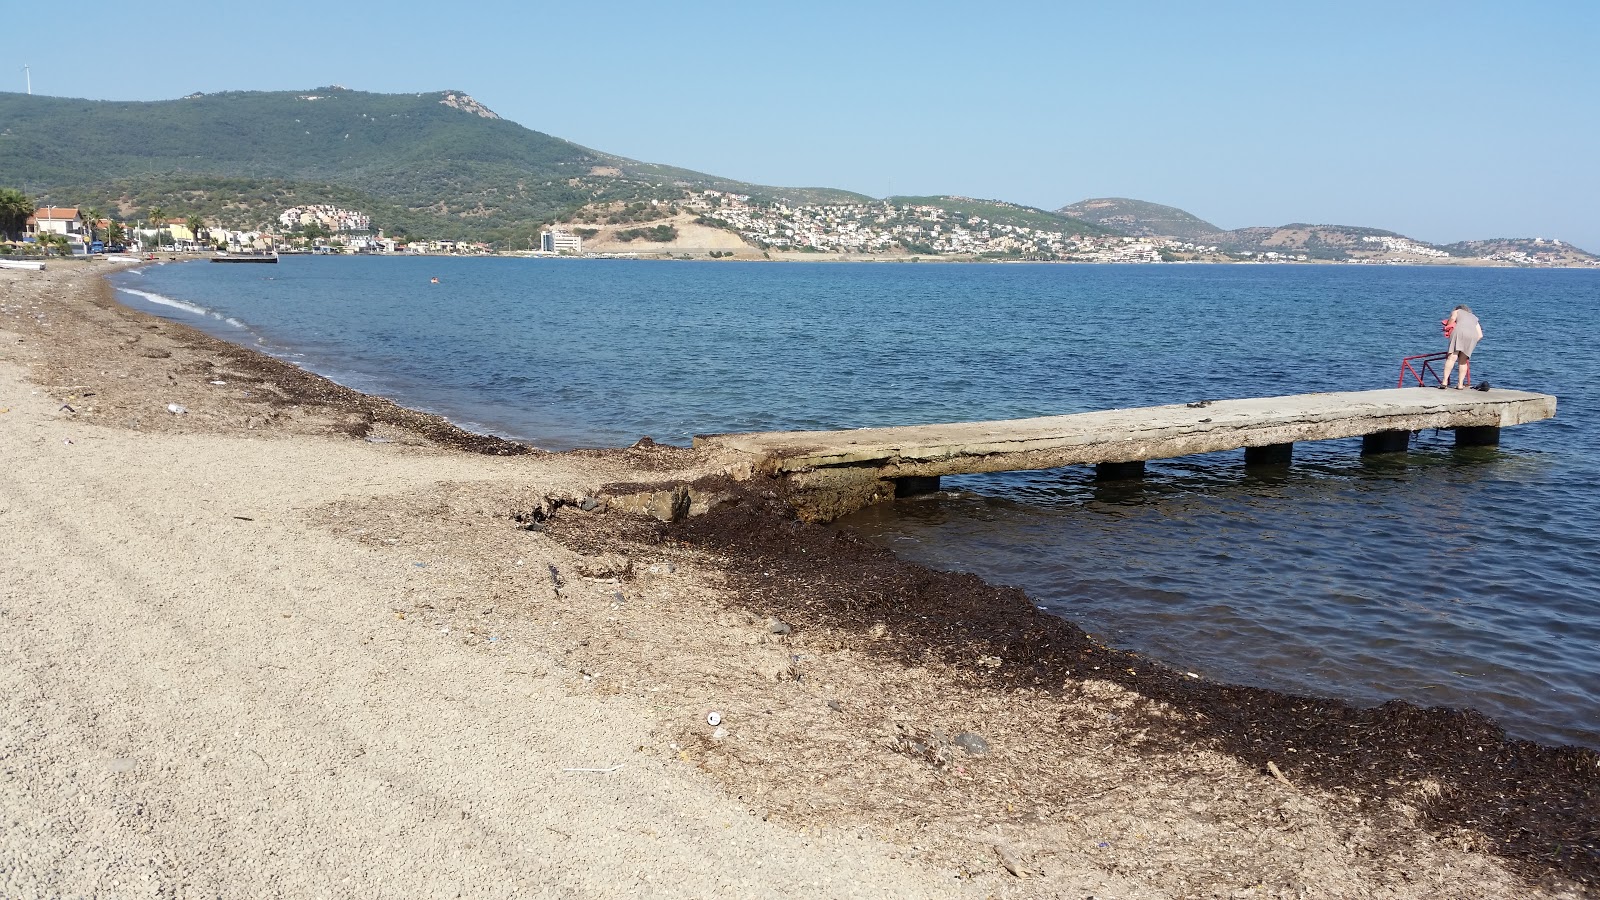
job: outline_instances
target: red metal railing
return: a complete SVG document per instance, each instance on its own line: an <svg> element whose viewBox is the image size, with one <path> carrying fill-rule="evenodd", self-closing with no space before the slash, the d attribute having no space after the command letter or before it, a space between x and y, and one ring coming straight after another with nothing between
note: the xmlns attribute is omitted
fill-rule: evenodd
<svg viewBox="0 0 1600 900"><path fill-rule="evenodd" d="M1407 357L1402 360L1397 387L1405 387L1408 373L1418 386L1427 387L1430 377L1435 384L1443 384L1439 371L1435 371L1432 364L1446 359L1449 354L1446 351Z"/></svg>

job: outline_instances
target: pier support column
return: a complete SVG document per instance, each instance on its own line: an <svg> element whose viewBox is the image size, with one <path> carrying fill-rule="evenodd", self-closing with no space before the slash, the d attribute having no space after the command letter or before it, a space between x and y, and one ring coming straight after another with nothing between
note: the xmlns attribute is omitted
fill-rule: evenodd
<svg viewBox="0 0 1600 900"><path fill-rule="evenodd" d="M1403 430L1389 430L1363 435L1362 456L1397 453L1403 453L1408 450L1411 432Z"/></svg>
<svg viewBox="0 0 1600 900"><path fill-rule="evenodd" d="M1245 463L1247 467L1264 466L1284 466L1290 464L1292 457L1293 443L1245 447Z"/></svg>
<svg viewBox="0 0 1600 900"><path fill-rule="evenodd" d="M1096 480L1122 480L1142 478L1145 473L1145 461L1136 460L1125 462L1104 462L1095 465Z"/></svg>
<svg viewBox="0 0 1600 900"><path fill-rule="evenodd" d="M1500 437L1500 426L1467 426L1455 428L1455 447L1498 446Z"/></svg>
<svg viewBox="0 0 1600 900"><path fill-rule="evenodd" d="M940 490L940 476L910 476L893 479L895 488L895 498L901 498L935 493Z"/></svg>

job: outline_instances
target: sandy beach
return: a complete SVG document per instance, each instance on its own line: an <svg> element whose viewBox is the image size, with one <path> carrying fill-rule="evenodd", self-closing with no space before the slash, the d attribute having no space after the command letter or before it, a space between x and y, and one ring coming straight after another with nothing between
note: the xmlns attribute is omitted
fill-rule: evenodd
<svg viewBox="0 0 1600 900"><path fill-rule="evenodd" d="M718 479L724 462L692 451L651 446L557 454L474 434L114 302L104 263L60 262L43 272L0 271L0 637L7 661L0 668L0 896L667 897L1581 897L1600 890L1600 753L1510 741L1482 716L1392 704L1372 710L1208 682L1099 645L1013 590L909 565L844 533L799 523L762 484L723 484L730 501L708 515L669 524L607 509L608 486Z"/></svg>

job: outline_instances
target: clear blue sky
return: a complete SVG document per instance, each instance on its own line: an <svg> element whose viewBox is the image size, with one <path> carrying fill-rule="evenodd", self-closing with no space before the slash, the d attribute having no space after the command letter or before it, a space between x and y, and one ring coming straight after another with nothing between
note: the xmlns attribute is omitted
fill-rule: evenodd
<svg viewBox="0 0 1600 900"><path fill-rule="evenodd" d="M1437 242L1489 237L1559 237L1600 253L1600 3L997 3L588 3L430 2L230 4L67 7L7 0L0 88L23 90L23 64L29 64L35 93L109 99L167 99L196 91L305 89L334 83L378 93L464 89L509 120L601 150L764 184L833 186L870 194L960 194L1054 208L1089 197L1124 196L1177 206L1224 227L1304 222L1370 225Z"/></svg>

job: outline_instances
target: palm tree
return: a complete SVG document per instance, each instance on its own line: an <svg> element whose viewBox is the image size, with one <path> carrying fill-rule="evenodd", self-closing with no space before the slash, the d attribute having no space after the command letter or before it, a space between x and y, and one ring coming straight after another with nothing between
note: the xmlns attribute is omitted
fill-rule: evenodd
<svg viewBox="0 0 1600 900"><path fill-rule="evenodd" d="M68 257L72 252L70 243L65 235L49 232L42 232L37 237L37 245L43 250L46 255L55 254Z"/></svg>
<svg viewBox="0 0 1600 900"><path fill-rule="evenodd" d="M186 217L185 224L189 230L197 248L202 241L201 234L205 230L203 220L199 215L192 215Z"/></svg>
<svg viewBox="0 0 1600 900"><path fill-rule="evenodd" d="M123 225L116 221L111 221L107 227L105 237L107 242L111 244L121 244L125 243L125 229Z"/></svg>
<svg viewBox="0 0 1600 900"><path fill-rule="evenodd" d="M82 212L89 234L89 241L92 243L96 238L96 224L103 215L102 211L95 207L86 207Z"/></svg>
<svg viewBox="0 0 1600 900"><path fill-rule="evenodd" d="M0 188L0 237L8 237L14 239L19 237L28 217L33 215L35 208L33 201L20 191L12 188Z"/></svg>
<svg viewBox="0 0 1600 900"><path fill-rule="evenodd" d="M147 220L152 226L155 232L155 239L158 250L161 245L161 234L164 223L166 212L161 206L153 206L147 212Z"/></svg>

